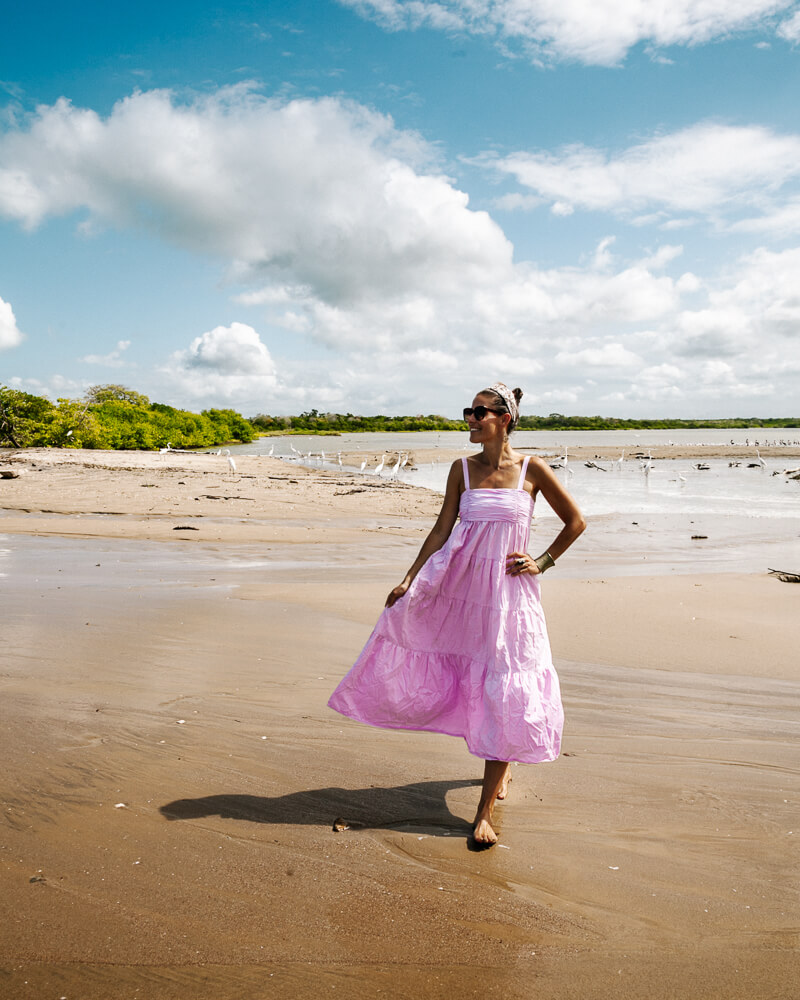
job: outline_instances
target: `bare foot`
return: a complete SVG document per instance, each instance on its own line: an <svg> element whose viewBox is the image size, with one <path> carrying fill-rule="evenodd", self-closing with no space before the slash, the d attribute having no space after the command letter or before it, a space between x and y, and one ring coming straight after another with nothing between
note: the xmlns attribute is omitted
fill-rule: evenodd
<svg viewBox="0 0 800 1000"><path fill-rule="evenodd" d="M481 819L476 821L473 831L474 840L479 844L491 845L497 843L498 837L487 819Z"/></svg>
<svg viewBox="0 0 800 1000"><path fill-rule="evenodd" d="M512 779L510 771L510 764L506 769L501 785L496 797L499 800L503 800L507 798L510 783Z"/></svg>

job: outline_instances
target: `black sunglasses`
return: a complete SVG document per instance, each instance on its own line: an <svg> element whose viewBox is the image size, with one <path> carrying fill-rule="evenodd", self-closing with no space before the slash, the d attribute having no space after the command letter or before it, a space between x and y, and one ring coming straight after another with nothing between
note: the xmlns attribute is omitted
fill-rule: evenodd
<svg viewBox="0 0 800 1000"><path fill-rule="evenodd" d="M465 407L463 410L463 416L465 421L473 415L475 420L482 421L486 416L489 411L498 415L508 412L505 410L490 408L483 405L479 405L475 407Z"/></svg>

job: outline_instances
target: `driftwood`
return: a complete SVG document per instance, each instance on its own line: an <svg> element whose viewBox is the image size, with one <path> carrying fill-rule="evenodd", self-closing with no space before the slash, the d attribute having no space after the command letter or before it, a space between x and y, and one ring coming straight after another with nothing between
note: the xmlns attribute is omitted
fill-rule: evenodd
<svg viewBox="0 0 800 1000"><path fill-rule="evenodd" d="M768 568L769 573L777 576L780 581L790 583L800 583L800 573L796 573Z"/></svg>

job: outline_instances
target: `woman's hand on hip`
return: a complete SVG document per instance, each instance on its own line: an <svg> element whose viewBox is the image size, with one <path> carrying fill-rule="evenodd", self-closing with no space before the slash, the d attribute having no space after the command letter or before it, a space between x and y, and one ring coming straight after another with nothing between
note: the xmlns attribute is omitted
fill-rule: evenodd
<svg viewBox="0 0 800 1000"><path fill-rule="evenodd" d="M533 575L538 575L541 571L533 559L528 553L518 552L510 552L506 558L506 575L517 576L526 573Z"/></svg>

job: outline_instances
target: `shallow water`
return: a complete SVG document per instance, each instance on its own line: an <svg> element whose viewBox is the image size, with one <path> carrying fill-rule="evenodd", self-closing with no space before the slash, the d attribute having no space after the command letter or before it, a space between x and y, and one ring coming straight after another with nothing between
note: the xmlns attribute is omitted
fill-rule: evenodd
<svg viewBox="0 0 800 1000"><path fill-rule="evenodd" d="M732 467L727 459L706 459L709 470L696 470L696 460L654 460L652 470L644 475L639 459L629 458L619 467L608 461L598 461L607 471L589 468L580 460L571 460L558 474L588 516L612 514L678 514L800 519L800 481L787 480L782 470L800 466L800 459L767 459L765 468L749 468L746 460ZM335 452L361 452L365 455L440 448L445 455L455 450L474 451L463 432L423 432L416 434L346 434L336 438L308 437L263 438L231 450L246 454L270 454L276 457L335 470L339 468ZM560 451L564 446L608 449L609 445L628 452L669 444L742 445L749 441L754 447L776 441L800 440L800 429L772 430L767 438L759 428L733 432L717 430L614 432L517 432L514 442L519 448ZM399 480L443 493L450 461L432 461L404 471L398 476ZM546 512L546 505L539 504L541 514Z"/></svg>
<svg viewBox="0 0 800 1000"><path fill-rule="evenodd" d="M515 431L514 443L523 449L560 450L564 448L593 447L631 451L671 445L748 446L755 448L785 442L800 445L800 428L744 428L740 429L700 429L589 431ZM467 432L430 432L371 433L346 433L336 436L295 435L283 437L263 437L249 444L231 447L232 453L268 455L273 447L276 458L293 456L292 446L298 451L335 456L338 451L376 453L438 448L445 450L475 450L469 445Z"/></svg>

